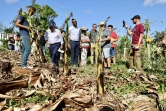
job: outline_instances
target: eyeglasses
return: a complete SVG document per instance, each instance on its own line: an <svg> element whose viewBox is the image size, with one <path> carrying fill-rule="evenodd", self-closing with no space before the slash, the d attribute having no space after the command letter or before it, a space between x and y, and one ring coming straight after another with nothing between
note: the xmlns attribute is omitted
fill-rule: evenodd
<svg viewBox="0 0 166 111"><path fill-rule="evenodd" d="M100 27L103 27L105 25L100 25Z"/></svg>

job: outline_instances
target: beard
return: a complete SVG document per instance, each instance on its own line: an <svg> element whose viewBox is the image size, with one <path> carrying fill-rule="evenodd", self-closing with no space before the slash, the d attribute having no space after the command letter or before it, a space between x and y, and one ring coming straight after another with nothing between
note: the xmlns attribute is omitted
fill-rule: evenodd
<svg viewBox="0 0 166 111"><path fill-rule="evenodd" d="M136 24L135 20L134 22L133 20L133 24Z"/></svg>

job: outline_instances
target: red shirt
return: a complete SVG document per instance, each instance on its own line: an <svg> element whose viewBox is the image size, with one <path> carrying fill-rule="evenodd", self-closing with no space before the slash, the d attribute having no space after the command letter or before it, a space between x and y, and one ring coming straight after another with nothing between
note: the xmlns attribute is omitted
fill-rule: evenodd
<svg viewBox="0 0 166 111"><path fill-rule="evenodd" d="M137 24L139 25L136 25L132 31L133 32L132 39L132 44L138 44L140 36L140 34L144 33L144 26L141 24ZM143 40L142 39L141 44L143 44Z"/></svg>
<svg viewBox="0 0 166 111"><path fill-rule="evenodd" d="M111 32L110 34L111 38L116 39L118 39L118 37L116 33L115 32ZM111 47L114 47L115 49L116 45L116 42L112 42L114 43L111 43Z"/></svg>

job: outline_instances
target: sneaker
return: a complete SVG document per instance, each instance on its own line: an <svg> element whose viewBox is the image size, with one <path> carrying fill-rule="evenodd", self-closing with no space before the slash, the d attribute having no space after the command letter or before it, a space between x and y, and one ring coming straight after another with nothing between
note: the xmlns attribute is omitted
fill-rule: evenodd
<svg viewBox="0 0 166 111"><path fill-rule="evenodd" d="M61 50L59 47L58 52L64 53L64 50Z"/></svg>
<svg viewBox="0 0 166 111"><path fill-rule="evenodd" d="M26 66L22 67L22 69L33 69L33 67L31 66Z"/></svg>
<svg viewBox="0 0 166 111"><path fill-rule="evenodd" d="M134 69L128 69L127 73L128 72L134 72Z"/></svg>
<svg viewBox="0 0 166 111"><path fill-rule="evenodd" d="M138 70L136 70L135 73L140 73L140 71Z"/></svg>
<svg viewBox="0 0 166 111"><path fill-rule="evenodd" d="M28 67L22 67L22 69L26 69Z"/></svg>
<svg viewBox="0 0 166 111"><path fill-rule="evenodd" d="M31 66L27 66L28 69L33 69L33 67Z"/></svg>

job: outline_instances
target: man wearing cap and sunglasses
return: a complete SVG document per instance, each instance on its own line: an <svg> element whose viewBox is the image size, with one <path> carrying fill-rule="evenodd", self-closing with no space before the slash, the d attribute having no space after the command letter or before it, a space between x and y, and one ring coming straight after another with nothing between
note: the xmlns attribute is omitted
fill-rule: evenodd
<svg viewBox="0 0 166 111"><path fill-rule="evenodd" d="M51 55L52 61L52 62L56 64L56 66L59 66L58 61L59 60L58 56L58 52L59 48L62 49L63 47L63 42L64 44L63 40L60 30L56 29L55 30L56 25L54 21L52 21L54 20L50 21L49 25L49 29L46 31L45 35L45 39L49 49Z"/></svg>
<svg viewBox="0 0 166 111"><path fill-rule="evenodd" d="M125 28L126 28L129 35L132 35L132 45L130 49L130 70L129 68L128 72L135 71L133 70L134 58L135 58L137 66L136 74L137 73L139 73L141 69L141 65L140 54L141 47L143 43L144 30L144 26L142 25L140 21L141 17L139 15L135 15L131 20L133 21L133 24L137 24L136 25L132 31L131 32L125 23Z"/></svg>
<svg viewBox="0 0 166 111"><path fill-rule="evenodd" d="M105 22L100 22L100 27L102 31L102 41L101 39L102 45L103 55L104 61L104 65L105 69L110 69L110 63L111 65L110 56L111 56L110 53L111 44L110 43L111 37L110 36L110 32L107 28L106 30L106 26Z"/></svg>

